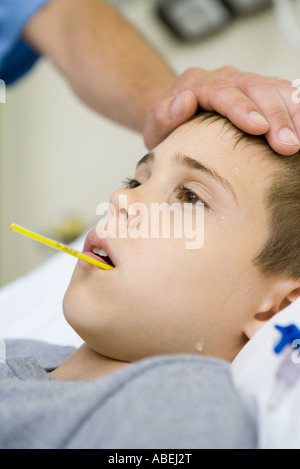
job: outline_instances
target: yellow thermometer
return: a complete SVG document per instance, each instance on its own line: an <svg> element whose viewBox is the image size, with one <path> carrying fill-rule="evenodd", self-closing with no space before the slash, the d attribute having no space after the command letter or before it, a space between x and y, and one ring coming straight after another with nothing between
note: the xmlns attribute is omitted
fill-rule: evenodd
<svg viewBox="0 0 300 469"><path fill-rule="evenodd" d="M96 266L102 269L107 270L113 269L114 268L110 265L88 256L76 250L70 248L55 241L35 233L27 229L15 224L10 224L10 228L16 232L20 233L37 241L53 248L59 250L72 256L76 257Z"/></svg>

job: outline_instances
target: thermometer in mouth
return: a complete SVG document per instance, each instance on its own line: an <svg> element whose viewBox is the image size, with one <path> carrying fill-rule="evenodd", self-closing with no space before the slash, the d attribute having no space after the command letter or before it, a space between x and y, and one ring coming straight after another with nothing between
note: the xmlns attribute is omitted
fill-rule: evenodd
<svg viewBox="0 0 300 469"><path fill-rule="evenodd" d="M98 267L105 270L109 270L115 268L110 265L88 256L74 249L70 248L55 241L33 232L27 229L15 224L10 224L10 228L14 231L24 235L33 239L41 243L58 250L83 260Z"/></svg>

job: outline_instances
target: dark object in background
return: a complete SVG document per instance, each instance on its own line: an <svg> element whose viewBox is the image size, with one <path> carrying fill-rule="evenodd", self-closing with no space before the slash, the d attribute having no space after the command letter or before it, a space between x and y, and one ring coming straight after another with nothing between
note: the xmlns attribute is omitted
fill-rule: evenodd
<svg viewBox="0 0 300 469"><path fill-rule="evenodd" d="M206 36L218 31L228 24L232 18L232 15L227 7L223 3L218 0L161 0L158 4L157 10L160 17L177 37L183 40L191 40Z"/></svg>
<svg viewBox="0 0 300 469"><path fill-rule="evenodd" d="M230 10L235 16L239 16L250 15L254 14L272 5L272 0L221 0Z"/></svg>
<svg viewBox="0 0 300 469"><path fill-rule="evenodd" d="M159 0L157 6L157 12L160 17L176 37L182 40L189 41L201 38L210 35L219 31L225 27L232 21L235 16L242 16L255 13L272 4L272 0Z"/></svg>

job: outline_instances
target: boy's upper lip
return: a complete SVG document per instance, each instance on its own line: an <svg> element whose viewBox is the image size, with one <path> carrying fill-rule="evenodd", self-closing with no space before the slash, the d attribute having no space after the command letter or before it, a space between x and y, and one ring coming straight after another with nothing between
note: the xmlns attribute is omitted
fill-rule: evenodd
<svg viewBox="0 0 300 469"><path fill-rule="evenodd" d="M103 249L111 260L115 267L116 263L114 257L114 255L106 237L99 237L97 233L97 230L98 229L94 228L87 234L84 245L83 252L87 254L92 252L93 248L98 248Z"/></svg>

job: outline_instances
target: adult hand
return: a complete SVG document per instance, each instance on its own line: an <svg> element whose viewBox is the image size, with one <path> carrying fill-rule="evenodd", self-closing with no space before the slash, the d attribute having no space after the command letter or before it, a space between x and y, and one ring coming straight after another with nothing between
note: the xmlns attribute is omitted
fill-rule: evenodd
<svg viewBox="0 0 300 469"><path fill-rule="evenodd" d="M209 111L213 110L226 117L235 125L242 130L253 135L265 134L269 145L278 153L284 155L295 154L300 148L300 104L294 101L295 89L289 81L276 78L268 78L255 74L242 72L232 66L226 66L213 71L209 71L199 68L191 68L185 71L178 79L173 87L157 105L147 119L144 129L144 138L146 146L150 149L154 147L178 126L192 117L196 112L198 108Z"/></svg>

